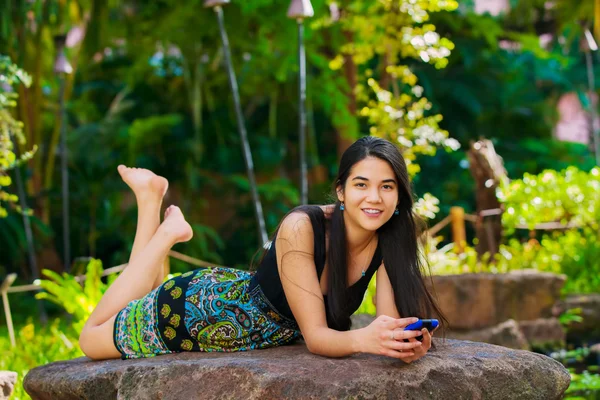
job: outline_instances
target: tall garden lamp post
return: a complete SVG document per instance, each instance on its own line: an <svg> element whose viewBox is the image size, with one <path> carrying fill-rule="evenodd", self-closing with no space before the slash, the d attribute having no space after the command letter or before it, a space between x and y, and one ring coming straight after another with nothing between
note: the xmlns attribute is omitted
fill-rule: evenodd
<svg viewBox="0 0 600 400"><path fill-rule="evenodd" d="M58 35L54 38L57 55L54 66L54 71L59 79L59 112L60 134L60 144L62 188L62 205L63 223L64 271L69 273L71 256L70 253L69 204L69 182L67 162L68 160L68 154L66 140L66 122L65 93L66 75L70 74L74 71L65 54L66 35Z"/></svg>
<svg viewBox="0 0 600 400"><path fill-rule="evenodd" d="M292 0L287 13L288 18L296 20L298 29L298 52L299 74L299 102L298 100L299 130L300 164L301 204L308 204L308 184L306 154L306 61L304 43L304 27L303 23L305 18L313 17L314 13L310 0Z"/></svg>
<svg viewBox="0 0 600 400"><path fill-rule="evenodd" d="M256 181L252 156L240 102L239 91L231 57L231 53L227 33L225 29L222 6L229 3L229 0L204 0L204 7L213 8L217 16L223 48L224 58L226 65L230 86L232 93L239 134L241 139L243 154L250 186L260 237L263 245L267 243L268 239L262 206L259 196Z"/></svg>
<svg viewBox="0 0 600 400"><path fill-rule="evenodd" d="M584 39L582 45L586 58L586 64L590 102L590 138L593 145L596 163L597 166L600 166L600 134L596 126L597 112L597 104L594 103L593 95L595 91L595 83L593 67L593 60L591 52L598 50L598 46L592 34L588 28L585 28L584 33Z"/></svg>

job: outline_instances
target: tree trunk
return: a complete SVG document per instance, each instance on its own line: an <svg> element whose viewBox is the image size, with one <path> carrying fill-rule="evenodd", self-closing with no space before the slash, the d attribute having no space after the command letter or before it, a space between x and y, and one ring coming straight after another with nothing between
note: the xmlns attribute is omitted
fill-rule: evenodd
<svg viewBox="0 0 600 400"><path fill-rule="evenodd" d="M476 185L476 199L478 219L476 226L476 236L478 240L476 247L476 251L480 257L487 252L492 256L498 252L502 234L501 217L501 212L490 216L482 216L481 212L485 210L500 210L500 204L496 196L496 189L502 180L508 179L501 159L497 154L492 143L488 140L481 140L471 144L468 154L470 165L470 170Z"/></svg>

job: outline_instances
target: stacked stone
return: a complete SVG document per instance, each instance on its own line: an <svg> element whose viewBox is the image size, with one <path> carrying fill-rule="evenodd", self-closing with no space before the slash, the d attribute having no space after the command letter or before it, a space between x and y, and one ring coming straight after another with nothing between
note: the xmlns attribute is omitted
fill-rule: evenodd
<svg viewBox="0 0 600 400"><path fill-rule="evenodd" d="M441 276L435 276L433 280L434 288L442 310L449 322L448 337L452 338L477 341L505 346L516 349L547 348L563 347L566 339L564 330L556 317L555 308L560 299L560 292L566 280L566 276L532 270L521 270L503 274L468 274Z"/></svg>

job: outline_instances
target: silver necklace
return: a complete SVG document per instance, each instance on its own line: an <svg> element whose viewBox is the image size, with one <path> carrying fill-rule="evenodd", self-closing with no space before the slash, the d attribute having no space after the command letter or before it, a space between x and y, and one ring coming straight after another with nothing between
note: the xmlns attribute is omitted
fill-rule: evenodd
<svg viewBox="0 0 600 400"><path fill-rule="evenodd" d="M366 270L367 269L363 268L361 270L361 277L367 276L366 275ZM357 264L356 260L352 255L350 252L350 256L352 260L355 264ZM374 256L374 251L372 251L371 256L368 260L372 260L373 254ZM368 245L368 246L372 246L373 240L372 238L370 242ZM369 261L369 265L370 267L370 263ZM368 265L367 268L368 270Z"/></svg>

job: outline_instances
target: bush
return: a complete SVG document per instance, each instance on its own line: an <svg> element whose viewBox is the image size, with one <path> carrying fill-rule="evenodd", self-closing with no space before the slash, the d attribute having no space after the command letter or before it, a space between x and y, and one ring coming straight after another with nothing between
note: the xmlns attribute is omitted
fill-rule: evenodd
<svg viewBox="0 0 600 400"><path fill-rule="evenodd" d="M467 246L463 254L455 254L453 242L437 250L436 245L441 238L434 239L428 256L433 274L441 274L480 273L484 272L501 273L522 269L530 269L567 275L567 281L563 289L563 293L591 293L600 291L600 265L597 261L600 257L600 236L597 230L587 228L564 231L557 231L543 235L540 241L533 239L523 243L514 238L510 239L507 244L501 245L498 253L492 259L487 253L479 260L475 249Z"/></svg>
<svg viewBox="0 0 600 400"><path fill-rule="evenodd" d="M563 224L570 224L581 227L587 226L597 228L600 217L600 167L591 168L589 173L582 171L575 167L569 167L561 172L546 170L537 175L524 174L523 179L515 180L501 185L497 191L498 198L505 208L502 218L503 226L508 234L512 233L519 225L525 225L532 230L537 224L551 222L559 222Z"/></svg>
<svg viewBox="0 0 600 400"><path fill-rule="evenodd" d="M21 144L25 144L25 137L23 134L23 123L14 119L10 109L15 107L18 96L14 91L14 87L21 84L29 86L31 82L31 77L11 62L10 58L0 54L0 218L4 218L8 215L6 205L15 205L18 199L17 196L8 192L3 189L11 185L12 181L7 172L16 167L20 163L29 160L35 152L36 148L31 151L24 154L20 157L16 156L13 141L17 141ZM20 210L19 206L14 207Z"/></svg>
<svg viewBox="0 0 600 400"><path fill-rule="evenodd" d="M7 332L0 333L0 370L7 370L17 372L18 377L11 400L19 400L30 399L23 389L23 378L31 369L51 362L70 359L83 356L76 338L78 334L74 329L57 319L45 328L36 328L31 321L19 329L16 336L16 347L11 347Z"/></svg>
<svg viewBox="0 0 600 400"><path fill-rule="evenodd" d="M76 333L80 333L86 321L91 314L103 295L114 279L116 279L116 275L112 276L108 283L103 283L101 279L103 270L101 261L92 259L87 266L85 278L83 285L78 282L75 276L65 273L61 275L49 270L45 270L42 272L52 280L40 280L40 286L47 291L36 294L36 299L45 299L57 304L63 308L74 317L73 327Z"/></svg>

